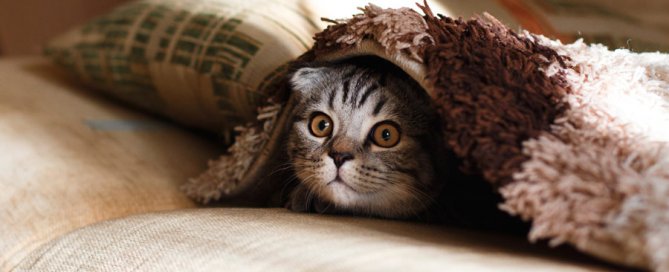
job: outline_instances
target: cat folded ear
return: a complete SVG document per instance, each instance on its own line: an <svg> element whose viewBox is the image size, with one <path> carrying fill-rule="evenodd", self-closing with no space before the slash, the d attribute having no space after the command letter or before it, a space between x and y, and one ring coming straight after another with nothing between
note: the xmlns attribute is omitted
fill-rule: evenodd
<svg viewBox="0 0 669 272"><path fill-rule="evenodd" d="M301 94L303 96L308 96L312 91L317 89L326 78L326 71L329 69L325 67L318 67L314 68L308 67L298 69L291 78L290 82L294 90Z"/></svg>

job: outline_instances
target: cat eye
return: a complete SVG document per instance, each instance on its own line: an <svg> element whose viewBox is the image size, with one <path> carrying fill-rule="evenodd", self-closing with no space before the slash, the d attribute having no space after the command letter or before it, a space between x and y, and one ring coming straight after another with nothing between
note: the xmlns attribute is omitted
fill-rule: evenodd
<svg viewBox="0 0 669 272"><path fill-rule="evenodd" d="M333 127L333 123L331 118L327 115L321 112L316 112L311 116L309 123L309 127L310 131L314 136L319 137L326 137L332 134Z"/></svg>
<svg viewBox="0 0 669 272"><path fill-rule="evenodd" d="M379 123L375 125L370 134L372 142L378 146L386 148L392 147L398 144L400 140L400 135L399 126L392 122L388 121L384 121Z"/></svg>

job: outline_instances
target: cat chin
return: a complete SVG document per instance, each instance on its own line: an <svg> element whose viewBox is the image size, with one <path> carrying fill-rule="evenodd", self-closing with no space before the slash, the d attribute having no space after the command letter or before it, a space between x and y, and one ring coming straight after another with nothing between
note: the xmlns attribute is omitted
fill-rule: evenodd
<svg viewBox="0 0 669 272"><path fill-rule="evenodd" d="M324 200L334 205L336 209L348 211L357 214L363 214L383 217L387 218L402 219L410 217L416 214L419 210L410 207L414 205L402 205L397 203L407 203L402 199L398 199L397 196L389 192L380 191L372 193L360 193L353 190L348 186L342 183L337 182L333 182L320 190L320 197Z"/></svg>
<svg viewBox="0 0 669 272"><path fill-rule="evenodd" d="M323 188L326 193L323 197L334 204L338 206L347 207L354 207L362 202L366 202L366 200L371 196L368 194L362 194L356 191L349 186L344 183L340 182L330 182Z"/></svg>

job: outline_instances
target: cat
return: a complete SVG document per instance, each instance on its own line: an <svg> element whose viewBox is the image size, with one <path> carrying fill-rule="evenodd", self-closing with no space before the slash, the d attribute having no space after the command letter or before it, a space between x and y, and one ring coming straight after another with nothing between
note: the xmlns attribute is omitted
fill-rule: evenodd
<svg viewBox="0 0 669 272"><path fill-rule="evenodd" d="M294 93L299 96L292 128L288 137L287 152L295 174L299 182L290 195L287 205L291 210L344 213L401 219L416 216L430 207L442 186L436 180L438 170L433 155L439 153L440 139L436 112L428 95L411 77L389 63L367 58L358 58L353 60L330 63L315 63L299 69L293 74L290 80Z"/></svg>

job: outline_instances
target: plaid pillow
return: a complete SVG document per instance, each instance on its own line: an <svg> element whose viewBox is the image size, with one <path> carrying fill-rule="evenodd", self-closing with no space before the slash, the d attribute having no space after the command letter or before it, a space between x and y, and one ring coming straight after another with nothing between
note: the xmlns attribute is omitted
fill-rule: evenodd
<svg viewBox="0 0 669 272"><path fill-rule="evenodd" d="M147 110L167 116L189 125L216 131L225 131L254 119L256 110L266 94L265 88L281 71L285 63L296 58L311 46L313 34L321 29L319 23L299 10L298 0L282 1L256 0L143 0L127 4L106 15L73 30L51 41L46 48L46 54L87 83L113 96Z"/></svg>

